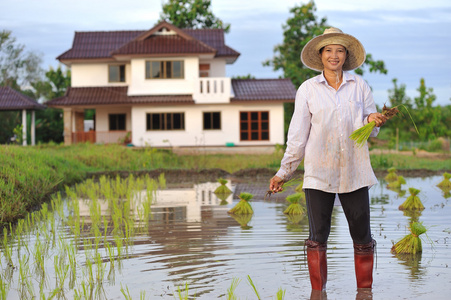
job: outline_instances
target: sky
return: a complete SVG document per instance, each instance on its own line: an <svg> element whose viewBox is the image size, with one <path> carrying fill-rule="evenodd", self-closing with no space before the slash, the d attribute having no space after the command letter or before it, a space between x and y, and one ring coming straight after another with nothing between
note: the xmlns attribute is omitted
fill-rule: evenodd
<svg viewBox="0 0 451 300"><path fill-rule="evenodd" d="M427 87L432 89L437 98L433 105L451 105L451 0L340 0L316 0L316 17L326 18L328 25L340 28L343 32L353 35L361 41L367 53L371 53L374 60L383 60L388 71L388 75L365 73L364 77L372 87L375 101L378 105L388 104L388 90L394 87L392 80L396 77L398 85L405 85L408 96L412 99L419 96L420 79L424 78ZM0 30L10 30L18 43L24 45L26 50L34 52L43 58L42 68L57 67L59 63L56 57L71 48L75 31L146 30L152 28L158 20L164 0L1 0L0 19ZM231 65L227 65L227 77L250 74L257 78L277 78L283 75L281 71L275 71L270 67L262 66L263 61L273 58L275 46L283 42L283 26L292 15L289 10L295 6L305 4L309 1L279 0L212 0L211 8L215 16L227 23L231 24L231 30L225 37L227 45L241 53L237 61Z"/></svg>

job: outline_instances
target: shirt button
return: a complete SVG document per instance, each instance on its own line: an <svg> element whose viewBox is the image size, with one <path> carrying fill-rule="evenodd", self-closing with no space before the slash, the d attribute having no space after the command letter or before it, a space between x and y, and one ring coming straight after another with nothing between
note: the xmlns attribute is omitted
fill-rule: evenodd
<svg viewBox="0 0 451 300"><path fill-rule="evenodd" d="M345 149L341 149L342 153L344 150Z"/></svg>
<svg viewBox="0 0 451 300"><path fill-rule="evenodd" d="M343 135L344 134L340 134L341 138Z"/></svg>

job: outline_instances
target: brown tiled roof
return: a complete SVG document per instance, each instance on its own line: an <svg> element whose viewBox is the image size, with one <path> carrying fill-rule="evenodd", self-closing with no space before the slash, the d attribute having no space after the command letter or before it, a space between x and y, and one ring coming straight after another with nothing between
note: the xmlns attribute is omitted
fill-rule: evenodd
<svg viewBox="0 0 451 300"><path fill-rule="evenodd" d="M45 109L46 107L33 99L9 87L0 87L0 111L9 110L38 109Z"/></svg>
<svg viewBox="0 0 451 300"><path fill-rule="evenodd" d="M239 57L240 53L229 47L225 45L224 36L224 29L182 29L182 30L195 38L218 50L216 56L234 56Z"/></svg>
<svg viewBox="0 0 451 300"><path fill-rule="evenodd" d="M232 79L232 86L234 94L234 98L231 99L231 102L236 101L257 101L280 100L294 101L296 93L296 89L291 80L287 79Z"/></svg>
<svg viewBox="0 0 451 300"><path fill-rule="evenodd" d="M141 96L127 96L127 91L128 87L69 87L65 96L46 102L48 106L54 107L86 105L97 105L142 104L164 104L168 103L175 104L195 104L192 95L163 95Z"/></svg>
<svg viewBox="0 0 451 300"><path fill-rule="evenodd" d="M177 35L168 35L166 36L152 36L144 40L140 41L135 40L128 43L111 53L111 55L148 55L171 54L189 54L208 53L215 54L216 52L215 48L210 47L205 44L200 42L196 39L187 40Z"/></svg>
<svg viewBox="0 0 451 300"><path fill-rule="evenodd" d="M59 60L72 59L88 59L111 58L110 53L132 40L143 33L143 31L96 31L94 32L75 32L72 48L56 58Z"/></svg>
<svg viewBox="0 0 451 300"><path fill-rule="evenodd" d="M180 29L166 22L161 22L152 29L144 31L105 31L83 32L75 32L72 48L57 57L58 60L89 59L112 59L114 55L122 55L120 54L135 55L143 54L152 55L164 54L209 53L216 53L216 56L229 57L236 59L240 54L224 44L224 32L220 29ZM159 28L165 26L169 27L179 33L178 35L151 35Z"/></svg>

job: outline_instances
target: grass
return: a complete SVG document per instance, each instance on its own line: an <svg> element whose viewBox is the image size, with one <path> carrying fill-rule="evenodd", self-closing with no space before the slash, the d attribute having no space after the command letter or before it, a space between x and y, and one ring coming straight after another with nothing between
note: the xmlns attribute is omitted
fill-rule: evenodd
<svg viewBox="0 0 451 300"><path fill-rule="evenodd" d="M78 144L70 146L47 144L31 147L4 145L0 146L0 198L4 201L0 201L0 226L5 226L22 218L30 211L34 210L47 201L55 191L61 191L65 185L73 185L86 179L93 172L108 172L121 171L138 172L162 169L179 170L190 170L221 169L232 174L241 170L265 168L275 172L279 167L283 152L277 151L272 154L247 155L243 154L214 154L178 155L168 150L160 150L149 147L135 149L118 145L104 145ZM392 153L394 154L383 154L371 155L372 164L374 169L384 171L392 167L401 170L421 169L451 171L451 159L442 160ZM303 163L298 169L303 170Z"/></svg>

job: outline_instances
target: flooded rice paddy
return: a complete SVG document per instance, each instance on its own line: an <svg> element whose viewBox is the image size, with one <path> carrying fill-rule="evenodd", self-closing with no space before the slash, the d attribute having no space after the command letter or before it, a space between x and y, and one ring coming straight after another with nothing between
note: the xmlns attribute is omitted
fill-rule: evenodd
<svg viewBox="0 0 451 300"><path fill-rule="evenodd" d="M100 181L88 181L57 196L39 212L31 214L13 228L4 229L1 246L1 299L181 299L260 299L278 299L277 292L285 291L284 299L311 299L311 290L303 242L308 236L307 216L287 216L283 212L288 205L285 199L289 191L264 199L269 179L256 181L229 181L228 187L234 192L227 197L217 197L213 192L219 185L215 179L186 186L166 185L164 177L142 180L130 177L126 180L101 178ZM386 188L387 183L382 179L370 191L373 236L377 241L377 253L372 294L359 294L356 289L353 260L353 249L345 217L339 204L334 208L332 229L327 250L328 266L327 299L436 299L451 299L451 210L450 195L435 187L444 176L430 176L425 178L406 178L406 183L397 192ZM408 226L413 219L422 222L428 230L422 237L423 251L420 255L394 255L389 251L394 243L409 233ZM414 187L422 191L418 195L425 207L423 211L413 215L399 210L398 206L409 196L408 187ZM253 216L235 217L227 213L239 200L237 196L242 192L252 193Z"/></svg>

